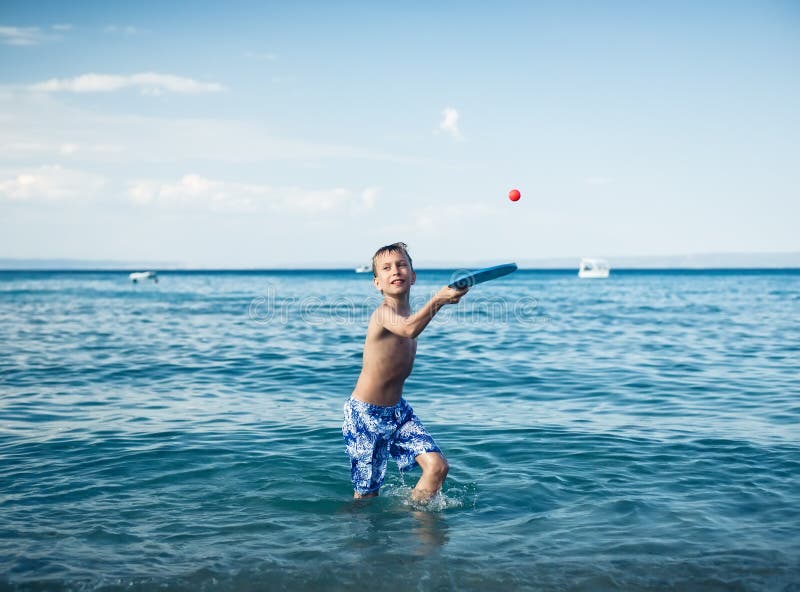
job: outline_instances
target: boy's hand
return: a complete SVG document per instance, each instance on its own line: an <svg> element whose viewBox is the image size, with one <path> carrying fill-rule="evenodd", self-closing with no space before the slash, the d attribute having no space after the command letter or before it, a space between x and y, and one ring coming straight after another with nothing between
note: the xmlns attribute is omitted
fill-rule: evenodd
<svg viewBox="0 0 800 592"><path fill-rule="evenodd" d="M468 287L458 289L445 286L436 293L435 299L442 304L451 304L458 303L461 298L469 291Z"/></svg>

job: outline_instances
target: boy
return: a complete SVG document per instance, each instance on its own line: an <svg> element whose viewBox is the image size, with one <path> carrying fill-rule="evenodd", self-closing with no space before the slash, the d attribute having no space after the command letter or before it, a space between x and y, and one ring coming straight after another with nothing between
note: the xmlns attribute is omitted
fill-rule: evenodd
<svg viewBox="0 0 800 592"><path fill-rule="evenodd" d="M440 449L402 396L403 383L411 372L416 352L416 337L424 330L438 310L448 303L457 303L468 290L443 287L418 311L412 314L409 299L410 289L416 278L406 244L399 242L378 249L372 260L374 286L384 295L384 302L375 310L370 319L363 354L363 367L352 395L344 406L343 434L351 461L351 473L355 498L377 496L383 481L389 454L397 461L401 472L420 465L423 474L412 491L412 500L425 502L439 491L447 474L449 466Z"/></svg>

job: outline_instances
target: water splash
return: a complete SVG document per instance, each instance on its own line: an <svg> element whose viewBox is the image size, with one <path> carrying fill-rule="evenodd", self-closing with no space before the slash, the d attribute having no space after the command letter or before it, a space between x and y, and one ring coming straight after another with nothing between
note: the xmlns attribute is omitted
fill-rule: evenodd
<svg viewBox="0 0 800 592"><path fill-rule="evenodd" d="M381 495L397 501L403 506L413 510L432 512L440 512L457 509L475 509L477 500L477 485L473 483L468 483L463 486L449 486L445 484L444 488L426 501L417 501L412 498L413 487L405 483L405 475L400 473L399 483L386 484L382 490Z"/></svg>

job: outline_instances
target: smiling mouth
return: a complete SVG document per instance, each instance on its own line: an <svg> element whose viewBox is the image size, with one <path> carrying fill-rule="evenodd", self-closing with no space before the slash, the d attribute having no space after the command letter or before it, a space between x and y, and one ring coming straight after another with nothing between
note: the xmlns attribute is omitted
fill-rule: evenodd
<svg viewBox="0 0 800 592"><path fill-rule="evenodd" d="M397 284L401 284L405 283L405 280L399 279L391 281L391 284L395 285Z"/></svg>

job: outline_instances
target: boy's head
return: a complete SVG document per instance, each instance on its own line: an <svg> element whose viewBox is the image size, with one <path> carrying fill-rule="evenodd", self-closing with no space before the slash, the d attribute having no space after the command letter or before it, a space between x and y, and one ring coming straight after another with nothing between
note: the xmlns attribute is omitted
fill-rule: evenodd
<svg viewBox="0 0 800 592"><path fill-rule="evenodd" d="M408 262L409 267L413 270L412 260L407 250L408 246L402 242L397 242L390 245L384 246L377 250L372 259L372 264L373 276L377 278L377 264L379 257L386 255L399 253L405 256Z"/></svg>
<svg viewBox="0 0 800 592"><path fill-rule="evenodd" d="M409 291L416 279L416 275L413 269L412 259L408 253L406 243L398 242L382 247L377 250L372 259L372 266L375 286L383 293L400 293Z"/></svg>

